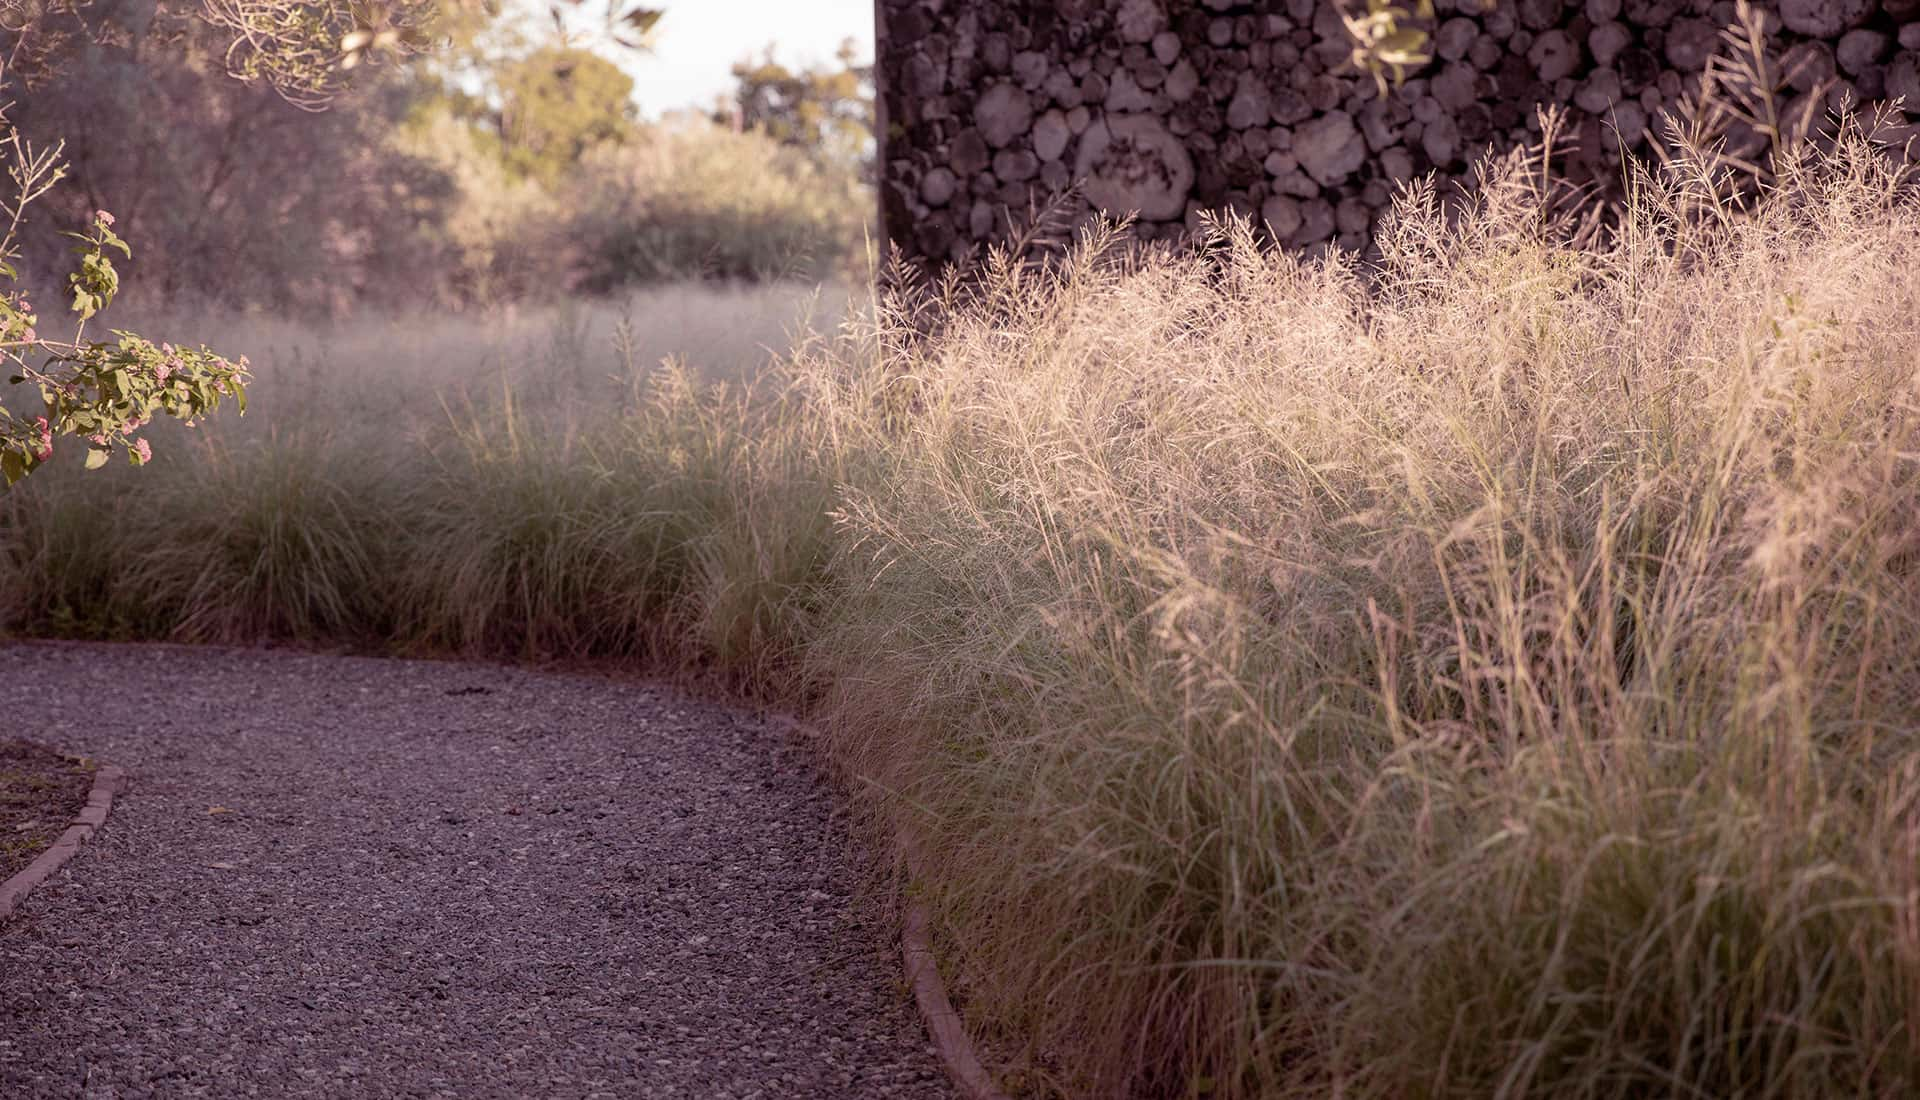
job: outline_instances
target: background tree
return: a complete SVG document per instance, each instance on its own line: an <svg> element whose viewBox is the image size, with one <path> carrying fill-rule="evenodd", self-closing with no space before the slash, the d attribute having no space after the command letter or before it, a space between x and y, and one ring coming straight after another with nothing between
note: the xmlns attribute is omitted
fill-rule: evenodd
<svg viewBox="0 0 1920 1100"><path fill-rule="evenodd" d="M630 97L634 82L613 63L588 50L561 45L544 48L510 65L497 76L502 103L498 128L505 156L511 166L548 184L554 184L592 148L603 143L621 143L633 137L636 114Z"/></svg>
<svg viewBox="0 0 1920 1100"><path fill-rule="evenodd" d="M90 468L119 448L137 465L148 461L152 447L135 433L161 413L193 422L232 396L244 403L245 363L115 330L111 341L86 340L87 326L121 291L116 261L134 253L98 194L114 182L199 183L193 202L153 204L157 210L189 212L184 241L203 241L220 218L218 197L248 188L275 208L242 225L284 247L287 232L319 234L309 247L295 249L312 278L330 286L339 276L325 265L328 246L361 253L386 247L404 235L366 231L297 207L299 195L346 202L359 209L406 210L423 188L392 167L385 145L354 144L341 172L314 171L312 134L286 150L266 149L248 125L281 106L317 111L335 104L350 77L372 59L417 54L434 45L428 29L438 10L435 0L201 0L191 13L179 0L32 0L0 11L0 143L12 185L0 238L0 278L16 285L0 291L0 360L13 369L0 399L0 473L10 485L51 459L58 436L86 437ZM151 117L156 103L208 70L272 91L277 103L241 99L179 114L217 130L208 146L171 139L155 146L150 128L135 134L81 135L77 166L88 186L65 193L67 136L78 127L113 128L116 105L132 104ZM34 257L23 243L28 207L49 198L81 207L78 262L63 287L77 316L70 340L47 337L17 265ZM608 0L605 20L615 41L635 45L659 19L659 12ZM31 109L45 135L38 143L11 120L11 82L46 93ZM176 262L176 271L217 270L235 257L224 248L196 264ZM46 411L35 417L16 412L23 393L37 391ZM393 185L385 195L352 195L342 181ZM458 11L469 12L493 0L455 0ZM153 173L146 162L158 155L164 169ZM285 186L320 179L322 188ZM276 166L292 172L273 179Z"/></svg>
<svg viewBox="0 0 1920 1100"><path fill-rule="evenodd" d="M83 224L94 209L111 209L138 259L128 267L129 283L147 298L206 300L224 306L338 311L356 296L385 294L430 279L437 257L422 244L424 229L442 219L455 194L446 176L418 158L394 153L384 138L403 118L421 89L405 70L389 67L363 73L354 87L335 91L331 110L315 113L290 104L265 82L243 83L225 76L226 34L200 17L198 0L100 0L42 24L60 43L43 57L59 71L86 78L46 80L18 98L13 118L21 134L43 145L64 141L68 178L41 202L42 213L55 224ZM38 234L25 242L24 270L38 282L64 262L66 241L54 234Z"/></svg>
<svg viewBox="0 0 1920 1100"><path fill-rule="evenodd" d="M873 154L873 67L858 65L854 42L845 41L837 54L838 67L810 66L796 71L776 62L770 45L760 58L740 62L731 69L738 86L731 101L715 117L745 128L758 129L782 144L799 148L825 161L841 165L864 165Z"/></svg>

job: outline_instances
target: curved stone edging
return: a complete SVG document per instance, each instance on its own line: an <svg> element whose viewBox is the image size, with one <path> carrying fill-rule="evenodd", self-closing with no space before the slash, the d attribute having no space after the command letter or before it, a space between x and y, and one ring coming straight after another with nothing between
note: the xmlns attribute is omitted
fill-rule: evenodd
<svg viewBox="0 0 1920 1100"><path fill-rule="evenodd" d="M105 824L115 795L125 788L126 772L117 766L106 765L98 768L86 805L57 841L26 867L0 884L0 921L4 921L34 888L49 877L76 854L83 843Z"/></svg>
<svg viewBox="0 0 1920 1100"><path fill-rule="evenodd" d="M930 941L930 916L925 904L910 897L905 900L906 909L902 935L902 951L905 968L917 1004L937 1052L957 1088L969 1100L1010 1100L995 1084L982 1062L952 1005L938 967ZM910 875L920 878L912 850L903 836L900 842L907 855Z"/></svg>
<svg viewBox="0 0 1920 1100"><path fill-rule="evenodd" d="M931 916L925 904L909 896L903 899L905 910L901 938L904 969L928 1033L948 1075L965 1100L1011 1100L993 1081L951 1002L939 970L931 942ZM912 879L923 879L916 846L901 832L895 838ZM817 729L787 716L771 715L772 719L793 731L824 739Z"/></svg>

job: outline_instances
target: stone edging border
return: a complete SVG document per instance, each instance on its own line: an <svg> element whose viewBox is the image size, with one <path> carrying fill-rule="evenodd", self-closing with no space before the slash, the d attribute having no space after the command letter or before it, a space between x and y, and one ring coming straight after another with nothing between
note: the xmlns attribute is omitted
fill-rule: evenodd
<svg viewBox="0 0 1920 1100"><path fill-rule="evenodd" d="M939 970L931 942L931 917L926 905L909 894L903 898L904 912L901 946L905 972L930 1039L949 1076L964 1100L1011 1100L993 1081L953 1007ZM922 879L917 849L904 833L896 833L896 844L906 863L910 879ZM812 726L783 715L768 715L777 724L819 740L823 736Z"/></svg>
<svg viewBox="0 0 1920 1100"><path fill-rule="evenodd" d="M996 1085L982 1063L952 1004L938 969L930 938L931 919L926 905L910 895L903 899L905 907L902 935L902 952L906 973L930 1037L952 1081L967 1100L1010 1100ZM903 835L897 840L907 860L909 873L915 880L921 877L914 847Z"/></svg>
<svg viewBox="0 0 1920 1100"><path fill-rule="evenodd" d="M116 793L124 791L127 775L123 769L112 765L103 765L96 770L92 787L86 805L57 841L22 870L0 883L0 921L6 920L25 897L75 855L83 843L105 824Z"/></svg>

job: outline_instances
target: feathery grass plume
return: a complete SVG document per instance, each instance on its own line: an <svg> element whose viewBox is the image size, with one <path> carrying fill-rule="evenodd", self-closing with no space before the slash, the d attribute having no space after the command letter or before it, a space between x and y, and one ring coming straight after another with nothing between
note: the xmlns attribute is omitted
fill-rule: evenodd
<svg viewBox="0 0 1920 1100"><path fill-rule="evenodd" d="M730 681L809 716L878 841L911 838L948 974L972 1029L994 1038L1029 1095L1315 1097L1908 1096L1920 1087L1920 430L1920 212L1906 168L1846 121L1727 218L1685 173L1638 171L1613 233L1580 248L1557 226L1554 189L1522 179L1446 211L1427 187L1401 197L1373 272L1339 251L1311 260L1263 247L1245 222L1216 221L1197 250L1124 251L1116 227L1090 227L1047 269L1003 255L974 279L906 281L770 362L734 341L732 378L666 370L635 380L636 339L690 311L738 328L757 300L706 293L623 325L619 354L591 367L572 361L612 319L469 334L417 325L336 338L337 374L314 371L299 427L220 426L205 452L160 445L141 485L219 481L148 523L132 496L79 495L58 467L0 503L0 610L11 630L340 640L363 628L392 646L442 652L611 657ZM420 358L404 401L368 402L354 380ZM258 386L297 392L306 364L262 354Z"/></svg>
<svg viewBox="0 0 1920 1100"><path fill-rule="evenodd" d="M1068 1095L1786 1095L1898 1093L1915 1082L1907 896L1885 875L1912 795L1884 778L1911 766L1916 714L1899 687L1920 673L1901 645L1920 624L1911 578L1916 412L1908 317L1920 221L1893 165L1851 127L1733 223L1691 217L1675 177L1644 176L1610 246L1588 251L1542 231L1547 192L1526 186L1483 196L1449 224L1428 192L1403 199L1371 291L1349 259L1304 262L1258 249L1244 226L1217 225L1209 252L1106 268L1069 256L1070 279L988 289L888 370L915 394L910 418L878 443L886 477L846 488L838 603L811 649L835 746L881 818L915 836L975 1023L1030 1051L1029 1075Z"/></svg>

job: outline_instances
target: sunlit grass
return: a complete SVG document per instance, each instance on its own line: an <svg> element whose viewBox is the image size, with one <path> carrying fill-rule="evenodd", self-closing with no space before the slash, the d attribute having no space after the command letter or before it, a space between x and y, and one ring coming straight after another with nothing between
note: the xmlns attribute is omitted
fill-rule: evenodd
<svg viewBox="0 0 1920 1100"><path fill-rule="evenodd" d="M612 657L726 677L817 722L877 835L904 830L921 853L948 965L972 1026L1022 1053L1021 1087L1060 1094L1351 1097L1900 1096L1920 1090L1920 227L1911 193L1858 143L1846 143L1743 221L1682 217L1678 192L1648 185L1608 253L1557 248L1524 206L1494 205L1453 226L1410 198L1373 278L1343 259L1301 264L1226 228L1205 252L1119 262L1095 236L1054 276L1002 270L977 295L900 297L769 362L739 337L794 304L705 298L699 326L719 348L682 369L651 370L676 337L634 356L609 352L609 328L393 326L313 336L308 359L265 357L254 417L165 445L154 467L94 478L54 468L0 502L0 612L13 630L115 636L348 640L433 652Z"/></svg>

